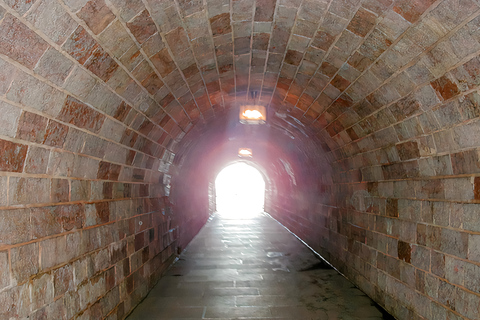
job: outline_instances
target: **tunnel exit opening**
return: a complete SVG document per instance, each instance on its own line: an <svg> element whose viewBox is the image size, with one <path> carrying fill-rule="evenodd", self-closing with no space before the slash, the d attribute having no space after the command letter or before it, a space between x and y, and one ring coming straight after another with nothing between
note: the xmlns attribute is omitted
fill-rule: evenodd
<svg viewBox="0 0 480 320"><path fill-rule="evenodd" d="M244 162L238 162L224 168L217 176L215 183L215 189L216 211L220 214L227 217L238 219L250 218L264 211L265 195L265 181L261 173L254 167Z"/></svg>

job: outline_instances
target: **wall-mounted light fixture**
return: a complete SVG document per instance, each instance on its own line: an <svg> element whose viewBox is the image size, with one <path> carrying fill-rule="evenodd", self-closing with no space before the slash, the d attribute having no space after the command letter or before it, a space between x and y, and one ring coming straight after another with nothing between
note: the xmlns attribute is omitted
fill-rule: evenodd
<svg viewBox="0 0 480 320"><path fill-rule="evenodd" d="M244 158L246 157L249 158L253 157L253 153L251 149L247 148L240 148L238 151L238 156Z"/></svg>
<svg viewBox="0 0 480 320"><path fill-rule="evenodd" d="M243 105L241 106L240 107L240 111L239 118L241 123L246 124L262 124L266 122L266 110L265 106L257 105Z"/></svg>

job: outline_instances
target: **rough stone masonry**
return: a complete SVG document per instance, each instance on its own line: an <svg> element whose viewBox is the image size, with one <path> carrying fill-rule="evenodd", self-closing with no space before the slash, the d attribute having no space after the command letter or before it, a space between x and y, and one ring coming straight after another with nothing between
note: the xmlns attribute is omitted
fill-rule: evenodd
<svg viewBox="0 0 480 320"><path fill-rule="evenodd" d="M212 183L219 170L237 157L235 151L247 144L259 153L252 161L267 175L267 211L301 237L365 292L399 319L480 319L480 93L480 2L473 0L0 0L0 319L125 319L208 219ZM235 118L239 103L262 103L268 110L267 126L253 128L239 125Z"/></svg>

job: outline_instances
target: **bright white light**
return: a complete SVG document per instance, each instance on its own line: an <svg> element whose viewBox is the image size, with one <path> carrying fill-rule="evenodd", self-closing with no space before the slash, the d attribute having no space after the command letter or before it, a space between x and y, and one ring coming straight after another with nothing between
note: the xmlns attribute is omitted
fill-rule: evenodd
<svg viewBox="0 0 480 320"><path fill-rule="evenodd" d="M248 119L253 119L258 120L262 118L263 117L262 113L257 110L246 110L245 112L244 110L243 116Z"/></svg>
<svg viewBox="0 0 480 320"><path fill-rule="evenodd" d="M238 151L239 156L244 157L252 157L253 155L252 150L247 148L246 148L239 149L239 153Z"/></svg>
<svg viewBox="0 0 480 320"><path fill-rule="evenodd" d="M217 211L222 215L238 219L249 218L264 211L265 182L259 171L253 167L243 163L237 163L227 167L220 172L217 177L215 182Z"/></svg>

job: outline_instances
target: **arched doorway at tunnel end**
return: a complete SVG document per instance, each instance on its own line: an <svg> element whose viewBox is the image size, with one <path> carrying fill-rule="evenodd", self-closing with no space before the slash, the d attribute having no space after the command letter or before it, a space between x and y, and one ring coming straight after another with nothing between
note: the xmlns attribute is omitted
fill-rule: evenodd
<svg viewBox="0 0 480 320"><path fill-rule="evenodd" d="M239 219L247 219L256 216L264 211L266 190L266 183L268 180L263 172L262 168L259 168L254 164L248 161L242 161L240 160L226 165L217 175L210 189L211 211L216 212L226 218Z"/></svg>

